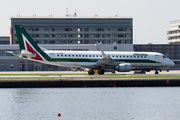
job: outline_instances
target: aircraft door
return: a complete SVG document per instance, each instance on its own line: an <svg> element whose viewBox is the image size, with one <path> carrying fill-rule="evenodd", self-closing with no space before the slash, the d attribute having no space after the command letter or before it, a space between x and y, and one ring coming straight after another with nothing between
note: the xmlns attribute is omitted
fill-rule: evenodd
<svg viewBox="0 0 180 120"><path fill-rule="evenodd" d="M20 64L20 71L25 71L25 64Z"/></svg>
<svg viewBox="0 0 180 120"><path fill-rule="evenodd" d="M155 55L155 61L158 62L159 62L159 55Z"/></svg>

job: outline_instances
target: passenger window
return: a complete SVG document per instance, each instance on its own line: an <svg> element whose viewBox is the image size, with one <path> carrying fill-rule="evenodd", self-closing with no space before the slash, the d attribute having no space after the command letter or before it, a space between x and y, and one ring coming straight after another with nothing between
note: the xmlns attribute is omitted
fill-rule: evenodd
<svg viewBox="0 0 180 120"><path fill-rule="evenodd" d="M117 55L116 57L118 57Z"/></svg>
<svg viewBox="0 0 180 120"><path fill-rule="evenodd" d="M81 55L78 56L81 57Z"/></svg>
<svg viewBox="0 0 180 120"><path fill-rule="evenodd" d="M95 57L95 55L92 56Z"/></svg>
<svg viewBox="0 0 180 120"><path fill-rule="evenodd" d="M69 56L70 58L70 55Z"/></svg>
<svg viewBox="0 0 180 120"><path fill-rule="evenodd" d="M99 56L102 57L102 55Z"/></svg>
<svg viewBox="0 0 180 120"><path fill-rule="evenodd" d="M75 56L78 57L78 55Z"/></svg>
<svg viewBox="0 0 180 120"><path fill-rule="evenodd" d="M63 55L60 56L63 57Z"/></svg>
<svg viewBox="0 0 180 120"><path fill-rule="evenodd" d="M98 57L98 55L95 56Z"/></svg>
<svg viewBox="0 0 180 120"><path fill-rule="evenodd" d="M91 57L91 55L88 56Z"/></svg>

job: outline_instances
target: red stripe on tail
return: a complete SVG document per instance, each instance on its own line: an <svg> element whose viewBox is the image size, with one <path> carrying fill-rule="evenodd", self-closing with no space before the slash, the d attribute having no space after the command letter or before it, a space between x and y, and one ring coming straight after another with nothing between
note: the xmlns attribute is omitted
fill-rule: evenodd
<svg viewBox="0 0 180 120"><path fill-rule="evenodd" d="M36 57L31 57L31 59L33 59L43 61L43 60L39 54L33 50L33 48L29 45L27 41L25 39L27 50L28 51L32 53L35 53L36 55Z"/></svg>

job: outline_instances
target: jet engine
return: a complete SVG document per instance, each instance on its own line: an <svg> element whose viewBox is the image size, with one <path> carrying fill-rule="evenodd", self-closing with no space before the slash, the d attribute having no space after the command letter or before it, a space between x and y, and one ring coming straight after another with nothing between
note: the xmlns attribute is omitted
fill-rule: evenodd
<svg viewBox="0 0 180 120"><path fill-rule="evenodd" d="M126 63L122 63L124 64L120 64L116 66L116 70L119 72L127 72L131 71L132 66L130 65L132 64Z"/></svg>

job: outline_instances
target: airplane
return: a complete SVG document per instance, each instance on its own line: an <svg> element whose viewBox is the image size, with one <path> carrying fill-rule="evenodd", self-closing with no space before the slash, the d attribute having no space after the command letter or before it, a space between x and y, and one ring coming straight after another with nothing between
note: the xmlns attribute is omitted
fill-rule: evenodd
<svg viewBox="0 0 180 120"><path fill-rule="evenodd" d="M90 75L94 75L94 70L98 70L98 75L102 75L109 70L112 70L113 74L115 71L122 72L128 72L134 69L139 69L143 71L146 71L155 70L155 74L159 74L158 70L162 71L165 67L168 72L170 67L174 66L174 62L164 55L160 53L154 52L130 52L108 51L62 51L48 50L37 45L35 42L27 32L22 25L15 25L16 32L20 49L20 53L18 54L19 55L15 54L14 55L22 58L40 62L43 63L53 65L67 67L87 68L89 69L88 74Z"/></svg>

